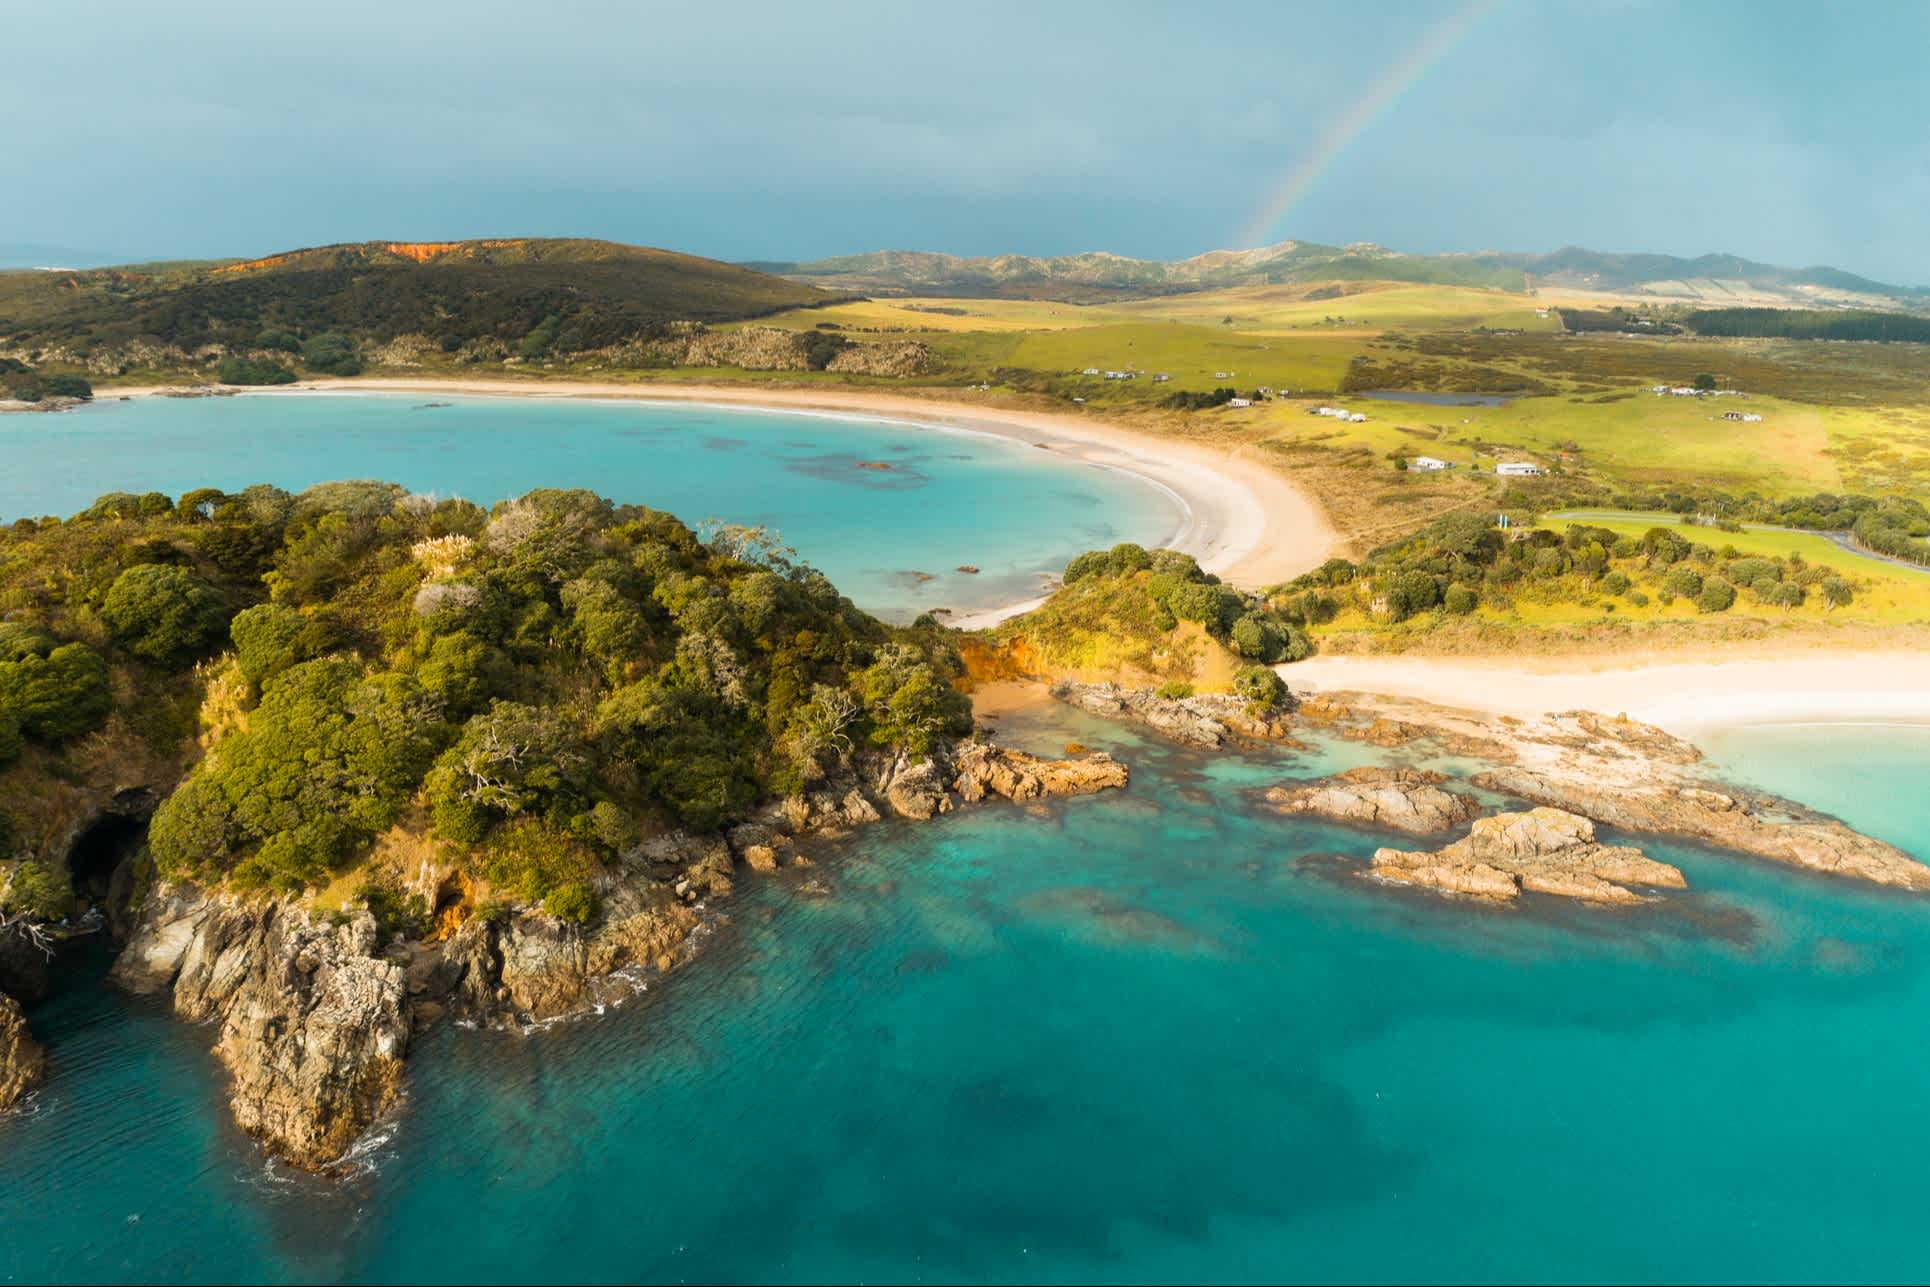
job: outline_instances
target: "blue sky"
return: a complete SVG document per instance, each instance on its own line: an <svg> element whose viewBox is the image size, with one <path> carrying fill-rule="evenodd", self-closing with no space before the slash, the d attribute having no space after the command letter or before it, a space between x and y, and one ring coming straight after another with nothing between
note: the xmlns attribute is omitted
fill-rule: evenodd
<svg viewBox="0 0 1930 1287"><path fill-rule="evenodd" d="M1146 5L1119 3L631 3L345 0L302 8L192 0L27 2L8 14L9 71L0 81L9 180L0 191L0 242L79 248L121 258L243 254L360 238L439 239L483 235L595 235L729 258L809 258L885 247L1048 254L1093 249L1167 258L1240 243L1273 194L1443 22L1467 25L1309 178L1263 239L1368 240L1413 251L1558 248L1736 253L1789 265L1830 264L1894 282L1930 285L1930 129L1930 6L1503 0L1484 6L1381 2Z"/></svg>

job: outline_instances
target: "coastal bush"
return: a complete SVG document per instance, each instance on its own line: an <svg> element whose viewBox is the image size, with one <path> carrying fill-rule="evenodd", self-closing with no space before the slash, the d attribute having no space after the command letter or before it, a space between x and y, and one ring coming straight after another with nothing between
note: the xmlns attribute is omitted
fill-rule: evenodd
<svg viewBox="0 0 1930 1287"><path fill-rule="evenodd" d="M1479 600L1474 591L1460 584L1454 584L1449 587L1443 597L1443 605L1448 612L1458 615L1467 615L1477 608Z"/></svg>
<svg viewBox="0 0 1930 1287"><path fill-rule="evenodd" d="M1243 666L1235 675L1233 683L1234 692L1254 707L1270 709L1280 704L1288 695L1288 687L1276 672L1265 666Z"/></svg>
<svg viewBox="0 0 1930 1287"><path fill-rule="evenodd" d="M63 874L37 860L27 859L16 863L5 893L4 908L9 911L22 912L38 920L59 921L66 919L74 911L75 901L70 884Z"/></svg>
<svg viewBox="0 0 1930 1287"><path fill-rule="evenodd" d="M1620 571L1609 571L1602 579L1602 590L1611 595L1623 595L1629 590L1631 583L1630 578L1624 573Z"/></svg>
<svg viewBox="0 0 1930 1287"><path fill-rule="evenodd" d="M223 384L245 386L265 386L291 384L298 379L293 369L271 359L253 359L237 356L231 356L221 360L217 368L217 380Z"/></svg>
<svg viewBox="0 0 1930 1287"><path fill-rule="evenodd" d="M34 742L59 743L98 729L172 751L208 710L221 735L217 752L195 765L153 817L149 843L164 873L286 891L323 882L359 859L398 819L470 847L503 876L498 895L535 903L572 881L595 888L599 857L632 849L649 829L713 830L742 819L759 801L800 788L863 747L922 756L971 731L970 701L957 690L964 664L942 627L894 628L861 613L819 574L770 541L723 529L706 541L669 515L572 491L537 491L488 515L471 504L421 501L386 483L347 483L291 494L274 488L189 491L175 507L159 494L107 496L86 521L0 527L0 603L45 623L0 622L0 757L15 756L10 773L86 775L91 768L19 753ZM110 670L107 657L69 636L104 631L141 664ZM1153 564L1148 552L1127 546L1105 554L1137 581ZM233 670L198 672L185 666L232 639Z"/></svg>
<svg viewBox="0 0 1930 1287"><path fill-rule="evenodd" d="M1734 587L1728 582L1717 577L1711 577L1702 583L1697 600L1698 611L1709 613L1725 611L1735 603L1736 593Z"/></svg>
<svg viewBox="0 0 1930 1287"><path fill-rule="evenodd" d="M1172 680L1161 684L1155 691L1158 697L1169 700L1181 700L1191 697L1195 691L1193 685L1187 682L1178 680Z"/></svg>
<svg viewBox="0 0 1930 1287"><path fill-rule="evenodd" d="M308 369L317 373L341 376L352 376L362 373L363 365L352 340L341 332L329 331L312 337L302 345L302 361Z"/></svg>
<svg viewBox="0 0 1930 1287"><path fill-rule="evenodd" d="M600 912L600 901L594 890L584 882L576 881L559 886L543 897L542 906L544 913L560 920L578 924L585 924L593 920Z"/></svg>
<svg viewBox="0 0 1930 1287"><path fill-rule="evenodd" d="M328 650L330 639L325 623L305 616L284 605L269 603L246 608L229 622L229 634L235 646L237 663L244 677L257 689L269 679L301 661L308 660Z"/></svg>
<svg viewBox="0 0 1930 1287"><path fill-rule="evenodd" d="M1806 592L1803 586L1794 582L1782 582L1766 581L1757 587L1757 591L1764 603L1787 611L1802 606L1806 598Z"/></svg>
<svg viewBox="0 0 1930 1287"><path fill-rule="evenodd" d="M1829 576L1821 582L1822 597L1828 610L1848 605L1853 601L1853 591L1848 581L1840 576Z"/></svg>
<svg viewBox="0 0 1930 1287"><path fill-rule="evenodd" d="M202 656L222 637L228 626L228 606L220 591L192 572L171 564L144 563L128 568L114 581L100 607L100 617L119 642L137 657L167 668L178 668Z"/></svg>
<svg viewBox="0 0 1930 1287"><path fill-rule="evenodd" d="M1703 586L1703 577L1692 568L1674 565L1663 579L1661 584L1663 592L1671 596L1685 598L1695 598L1701 593Z"/></svg>
<svg viewBox="0 0 1930 1287"><path fill-rule="evenodd" d="M93 398L93 389L90 381L82 376L74 374L47 374L40 377L40 388L45 395L55 397L66 397L87 400Z"/></svg>

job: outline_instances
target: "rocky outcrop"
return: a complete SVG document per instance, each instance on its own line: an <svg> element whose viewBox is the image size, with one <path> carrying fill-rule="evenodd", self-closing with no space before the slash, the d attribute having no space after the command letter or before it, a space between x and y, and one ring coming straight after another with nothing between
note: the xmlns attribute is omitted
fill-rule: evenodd
<svg viewBox="0 0 1930 1287"><path fill-rule="evenodd" d="M924 374L933 368L934 362L930 348L920 340L856 344L837 353L826 366L830 372L901 378Z"/></svg>
<svg viewBox="0 0 1930 1287"><path fill-rule="evenodd" d="M377 925L366 911L340 922L314 918L293 902L251 902L206 896L188 885L157 889L114 971L114 977L133 992L168 993L177 1016L220 1025L214 1051L231 1073L231 1103L237 1122L272 1153L307 1169L322 1170L337 1162L397 1097L411 1026L410 1004L400 967L375 955Z"/></svg>
<svg viewBox="0 0 1930 1287"><path fill-rule="evenodd" d="M1830 875L1851 877L1891 887L1930 892L1930 868L1898 849L1789 801L1730 789L1664 780L1632 786L1595 780L1583 775L1516 766L1493 769L1475 776L1475 784L1540 804L1571 810L1624 830L1682 835L1717 846Z"/></svg>
<svg viewBox="0 0 1930 1287"><path fill-rule="evenodd" d="M1423 770L1369 766L1353 769L1307 785L1271 787L1263 797L1268 806L1281 814L1314 816L1360 825L1424 834L1448 830L1476 815L1482 806L1468 795L1442 789L1445 775Z"/></svg>
<svg viewBox="0 0 1930 1287"><path fill-rule="evenodd" d="M18 1001L0 992L0 1113L11 1109L44 1079L46 1068L44 1052L32 1035Z"/></svg>
<svg viewBox="0 0 1930 1287"><path fill-rule="evenodd" d="M1686 889L1681 871L1672 866L1649 858L1638 849L1596 843L1594 824L1587 818L1552 808L1537 808L1525 813L1505 813L1477 819L1468 837L1433 852L1408 852L1386 847L1375 851L1371 874L1388 882L1421 886L1471 897L1509 901L1526 891L1598 903L1637 903L1645 900L1636 887Z"/></svg>
<svg viewBox="0 0 1930 1287"><path fill-rule="evenodd" d="M1229 694L1204 694L1181 698L1163 698L1150 689L1128 689L1112 683L1091 684L1064 680L1053 687L1051 695L1095 715L1132 720L1186 745L1209 749L1218 748L1232 741L1279 742L1295 745L1290 714L1285 708L1255 709L1243 699Z"/></svg>
<svg viewBox="0 0 1930 1287"><path fill-rule="evenodd" d="M1930 891L1930 869L1911 855L1794 802L1717 782L1708 776L1698 748L1660 728L1622 717L1575 710L1531 719L1496 718L1412 700L1355 694L1330 694L1298 706L1296 717L1314 711L1322 724L1346 736L1365 736L1372 728L1399 728L1405 741L1488 761L1491 767L1471 778L1475 785L1535 804L1563 810L1627 831L1689 837L1721 848L1827 874L1913 891Z"/></svg>

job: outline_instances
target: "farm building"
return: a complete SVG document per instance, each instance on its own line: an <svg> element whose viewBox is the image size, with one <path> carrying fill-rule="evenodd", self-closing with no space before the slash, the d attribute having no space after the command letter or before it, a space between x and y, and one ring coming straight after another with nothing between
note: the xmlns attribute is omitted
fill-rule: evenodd
<svg viewBox="0 0 1930 1287"><path fill-rule="evenodd" d="M1448 469L1452 467L1448 462L1429 456L1418 456L1410 464L1410 469L1424 471L1439 471Z"/></svg>
<svg viewBox="0 0 1930 1287"><path fill-rule="evenodd" d="M1253 404L1251 399L1240 397L1235 397L1228 400L1226 405L1230 407L1239 408L1251 407Z"/></svg>
<svg viewBox="0 0 1930 1287"><path fill-rule="evenodd" d="M1538 465L1525 462L1508 462L1498 464L1495 471L1497 475L1517 477L1528 476L1538 476L1543 472Z"/></svg>

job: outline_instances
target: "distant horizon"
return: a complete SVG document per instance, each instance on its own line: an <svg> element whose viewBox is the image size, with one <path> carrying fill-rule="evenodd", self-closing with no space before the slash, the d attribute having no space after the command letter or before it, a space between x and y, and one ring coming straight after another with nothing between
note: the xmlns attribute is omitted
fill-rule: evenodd
<svg viewBox="0 0 1930 1287"><path fill-rule="evenodd" d="M1845 272L1882 286L1905 290L1930 290L1930 283L1881 278L1821 259L1804 262L1766 260L1732 250L1718 249L1687 253L1681 251L1598 247L1567 240L1548 249L1494 246L1471 250L1418 250L1360 238L1343 241L1327 241L1309 237L1286 237L1256 246L1216 246L1172 256L1137 255L1096 246L1066 251L1001 250L969 252L912 245L879 245L818 255L765 255L726 256L663 241L633 240L621 236L591 233L535 233L496 230L463 236L435 235L346 237L296 244L281 242L240 252L116 254L88 249L0 241L0 271L69 270L82 271L133 264L256 259L299 250L377 243L409 244L507 239L600 241L666 251L738 265L777 264L799 265L880 253L934 254L965 260L1010 257L1049 259L1101 255L1145 262L1175 263L1215 254L1243 254L1293 244L1326 246L1341 249L1359 246L1425 258L1478 258L1482 256L1547 256L1569 249L1610 256L1656 255L1688 261L1710 257L1732 257L1787 270ZM28 262L28 252L64 252L65 257Z"/></svg>

